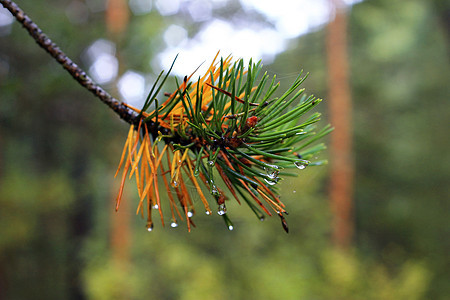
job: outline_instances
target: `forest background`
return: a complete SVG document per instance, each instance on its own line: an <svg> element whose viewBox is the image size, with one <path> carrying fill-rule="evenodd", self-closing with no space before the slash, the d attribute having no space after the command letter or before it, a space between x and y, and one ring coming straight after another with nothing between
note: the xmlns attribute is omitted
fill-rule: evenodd
<svg viewBox="0 0 450 300"><path fill-rule="evenodd" d="M136 197L134 189L127 189L122 209L115 214L113 204L119 182L113 178L128 126L89 93L77 84L28 35L17 23L0 24L0 189L0 299L394 299L445 299L450 293L450 230L448 222L450 169L449 124L450 33L449 6L446 1L407 1L367 0L348 7L348 59L353 110L352 119L354 173L353 191L352 245L343 249L332 243L333 217L329 199L329 166L308 168L296 178L289 178L280 183L282 200L289 206L290 233L286 236L275 217L260 223L246 208L230 204L229 213L234 215L235 231L228 231L219 217L197 216L197 227L190 234L181 225L178 229L156 227L151 234L145 230L145 221L134 215ZM19 1L18 3L31 17L70 57L88 70L93 62L86 58L87 49L100 39L108 41L118 62L118 75L105 80L103 86L115 96L121 98L118 82L127 71L134 70L150 83L162 68L155 62L170 42L163 37L166 29L176 23L193 37L203 24L215 18L232 22L237 20L270 26L271 20L262 14L244 9L239 1L214 1L210 16L199 21L187 9L163 16L155 2L151 9L131 10L126 6L117 13L103 1ZM308 92L323 98L324 124L328 123L327 30L325 24L288 41L287 48L264 65L270 74L277 74L285 88L302 68L311 74L304 84ZM171 92L175 83L171 79L168 88ZM194 1L181 1L185 6Z"/></svg>

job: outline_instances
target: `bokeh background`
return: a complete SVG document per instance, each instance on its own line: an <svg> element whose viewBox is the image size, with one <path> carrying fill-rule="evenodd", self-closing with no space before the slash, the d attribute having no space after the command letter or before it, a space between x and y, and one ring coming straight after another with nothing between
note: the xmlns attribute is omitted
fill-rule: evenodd
<svg viewBox="0 0 450 300"><path fill-rule="evenodd" d="M128 126L92 95L81 87L31 39L6 11L0 9L0 299L427 299L447 299L450 294L450 230L448 221L450 169L449 125L450 33L448 1L432 0L389 1L385 0L345 1L344 14L337 13L344 22L344 49L330 42L336 1L164 0L40 0L16 1L65 52L113 95L138 106L161 69L167 69L177 52L180 56L173 73L181 78L203 62L208 63L219 49L224 56L262 59L268 74L277 74L283 88L293 81L301 69L311 73L304 85L308 92L325 99L319 109L324 113L323 126L333 119L332 102L339 98L332 88L333 49L340 49L339 59L349 79L340 85L349 87L351 97L345 106L351 117L346 117L352 144L346 173L333 172L333 146L320 157L331 160L328 166L309 168L279 183L282 200L288 205L290 233L285 235L276 217L260 221L246 208L230 203L227 208L236 228L230 232L218 216L196 215L197 227L189 234L185 227L163 228L157 223L152 233L145 231L145 221L135 216L136 194L130 182L120 212L112 210L119 182L113 179ZM333 176L344 176L349 189L342 208L333 203ZM343 214L344 230L338 230L336 220L343 211L351 211L350 215ZM174 84L171 79L167 87L170 92Z"/></svg>

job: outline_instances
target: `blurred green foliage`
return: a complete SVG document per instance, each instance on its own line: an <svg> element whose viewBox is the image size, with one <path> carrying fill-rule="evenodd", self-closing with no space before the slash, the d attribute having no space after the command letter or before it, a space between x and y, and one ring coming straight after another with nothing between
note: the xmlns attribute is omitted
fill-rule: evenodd
<svg viewBox="0 0 450 300"><path fill-rule="evenodd" d="M145 222L133 214L137 201L130 188L127 200L132 202L130 215L131 221L129 258L119 262L111 251L111 221L117 182L112 179L128 127L76 83L15 23L9 36L0 37L0 57L9 61L9 74L0 78L0 299L376 299L445 299L449 294L449 267L448 187L450 167L448 131L449 109L449 48L448 31L442 17L448 7L441 1L403 1L373 0L360 3L350 11L349 19L356 164L355 200L355 249L346 253L335 250L329 241L331 216L328 208L326 167L306 169L298 178L289 178L280 183L283 201L289 206L290 235L284 234L277 218L269 218L264 222L257 221L247 208L230 203L228 210L234 217L235 231L229 232L218 217L197 216L197 227L189 235L184 228L173 229L157 227L151 234L144 229ZM106 36L103 13L92 13L87 23L71 24L63 14L69 1L51 1L51 10L40 1L23 1L22 7L76 62L89 43ZM291 42L291 47L266 68L287 82L302 68L312 73L305 83L307 90L326 100L325 33L322 29ZM123 67L156 74L147 62L161 49L161 32L174 19L161 17L154 11L149 15L132 17L128 32L119 45Z"/></svg>

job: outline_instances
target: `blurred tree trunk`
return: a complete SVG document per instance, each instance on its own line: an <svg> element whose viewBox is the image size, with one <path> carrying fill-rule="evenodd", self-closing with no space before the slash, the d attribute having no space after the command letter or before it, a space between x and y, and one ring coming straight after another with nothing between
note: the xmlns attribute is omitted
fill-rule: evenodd
<svg viewBox="0 0 450 300"><path fill-rule="evenodd" d="M108 32L113 35L117 37L124 33L127 27L129 20L129 10L128 5L126 0L108 0L107 2L106 19L106 23Z"/></svg>
<svg viewBox="0 0 450 300"><path fill-rule="evenodd" d="M128 263L129 259L130 239L130 215L131 215L129 202L125 194L122 200L120 210L116 212L112 210L113 211L111 219L111 235L110 233L111 241L111 255L113 260L115 264L121 267L125 267ZM114 189L111 198L114 199L117 193L117 189Z"/></svg>
<svg viewBox="0 0 450 300"><path fill-rule="evenodd" d="M331 13L335 13L335 18L328 26L328 30L326 38L326 43L328 66L330 123L336 128L331 136L330 155L331 164L330 181L330 195L331 207L333 218L332 230L333 242L339 248L348 248L351 244L353 233L353 219L352 214L353 206L352 202L353 184L352 131L351 119L352 109L348 70L347 43L347 35L345 5L342 0L330 0Z"/></svg>
<svg viewBox="0 0 450 300"><path fill-rule="evenodd" d="M122 200L120 209L117 213L113 212L111 219L111 231L110 235L111 239L111 255L114 263L125 272L130 258L130 214L130 205L126 198L125 194ZM108 0L106 12L106 26L111 39L115 44L119 44L123 36L126 31L129 19L129 8L126 0ZM119 64L119 74L123 73L124 65L118 52L116 52ZM114 186L111 197L114 199L118 189ZM127 297L126 292L123 296Z"/></svg>

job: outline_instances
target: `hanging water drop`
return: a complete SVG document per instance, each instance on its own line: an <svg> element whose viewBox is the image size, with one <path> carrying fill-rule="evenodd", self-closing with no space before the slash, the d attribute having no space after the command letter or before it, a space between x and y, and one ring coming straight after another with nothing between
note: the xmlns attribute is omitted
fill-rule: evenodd
<svg viewBox="0 0 450 300"><path fill-rule="evenodd" d="M223 215L227 213L227 210L225 204L220 204L218 208L218 213L219 215Z"/></svg>
<svg viewBox="0 0 450 300"><path fill-rule="evenodd" d="M220 196L220 193L216 185L213 185L211 189L211 194L216 197Z"/></svg>
<svg viewBox="0 0 450 300"><path fill-rule="evenodd" d="M267 177L272 180L277 178L278 174L279 174L278 167L274 165L275 166L269 167L264 167L264 169L266 172Z"/></svg>
<svg viewBox="0 0 450 300"><path fill-rule="evenodd" d="M213 166L214 165L214 161L210 160L209 159L208 164L209 166Z"/></svg>
<svg viewBox="0 0 450 300"><path fill-rule="evenodd" d="M194 216L193 210L192 212L191 210L187 212L188 219L189 218L190 218Z"/></svg>
<svg viewBox="0 0 450 300"><path fill-rule="evenodd" d="M153 230L153 224L149 225L151 226L147 225L147 230L148 232L152 232Z"/></svg>
<svg viewBox="0 0 450 300"><path fill-rule="evenodd" d="M265 216L263 215L258 219L261 221L265 221Z"/></svg>
<svg viewBox="0 0 450 300"><path fill-rule="evenodd" d="M178 187L178 182L175 180L174 179L171 183L174 188Z"/></svg>
<svg viewBox="0 0 450 300"><path fill-rule="evenodd" d="M277 183L278 179L274 180L274 181L266 179L265 177L264 180L267 184L271 185L275 185Z"/></svg>
<svg viewBox="0 0 450 300"><path fill-rule="evenodd" d="M206 215L211 215L211 211L209 210L207 210L205 211Z"/></svg>
<svg viewBox="0 0 450 300"><path fill-rule="evenodd" d="M172 221L171 223L171 227L174 228L178 227L178 223L176 221Z"/></svg>
<svg viewBox="0 0 450 300"><path fill-rule="evenodd" d="M233 225L229 225L228 228L231 232L234 228Z"/></svg>
<svg viewBox="0 0 450 300"><path fill-rule="evenodd" d="M295 165L298 169L302 170L304 169L309 165L310 161L304 160L300 160L295 162L294 163Z"/></svg>
<svg viewBox="0 0 450 300"><path fill-rule="evenodd" d="M154 209L159 209L159 205L157 204L156 204L151 207Z"/></svg>

